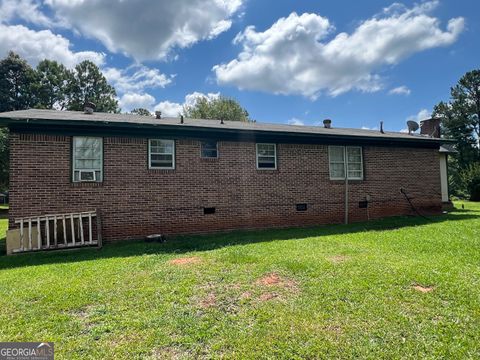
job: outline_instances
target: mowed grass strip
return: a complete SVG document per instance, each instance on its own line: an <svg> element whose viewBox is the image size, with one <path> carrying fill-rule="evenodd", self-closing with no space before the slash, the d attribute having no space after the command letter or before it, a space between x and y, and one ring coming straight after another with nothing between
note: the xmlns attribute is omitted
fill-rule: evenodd
<svg viewBox="0 0 480 360"><path fill-rule="evenodd" d="M102 250L88 249L7 256L0 254L0 341L54 341L57 359L232 358L479 358L480 351L480 204L464 203L465 209L430 219L403 217L355 224L309 228L259 231L175 238L163 244L138 241L107 244ZM7 220L1 220L2 234Z"/></svg>

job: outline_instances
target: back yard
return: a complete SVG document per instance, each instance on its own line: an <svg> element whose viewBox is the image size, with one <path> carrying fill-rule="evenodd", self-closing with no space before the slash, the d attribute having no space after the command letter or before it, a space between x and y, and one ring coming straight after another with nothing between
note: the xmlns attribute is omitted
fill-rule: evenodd
<svg viewBox="0 0 480 360"><path fill-rule="evenodd" d="M272 358L364 357L371 358L479 358L480 351L480 204L465 203L465 209L429 220L406 217L353 225L235 233L211 236L178 238L165 244L134 242L108 245L101 250L91 249L11 256L0 255L0 341L54 341L57 358L75 359L94 358ZM2 233L7 221L2 219Z"/></svg>

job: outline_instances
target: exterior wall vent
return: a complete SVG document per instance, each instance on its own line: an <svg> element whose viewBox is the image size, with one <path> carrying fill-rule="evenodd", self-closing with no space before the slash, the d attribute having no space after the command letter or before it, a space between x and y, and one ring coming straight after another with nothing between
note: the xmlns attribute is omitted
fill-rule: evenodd
<svg viewBox="0 0 480 360"><path fill-rule="evenodd" d="M307 210L308 207L306 203L299 203L301 204L296 204L296 210L300 212L304 211L308 211Z"/></svg>

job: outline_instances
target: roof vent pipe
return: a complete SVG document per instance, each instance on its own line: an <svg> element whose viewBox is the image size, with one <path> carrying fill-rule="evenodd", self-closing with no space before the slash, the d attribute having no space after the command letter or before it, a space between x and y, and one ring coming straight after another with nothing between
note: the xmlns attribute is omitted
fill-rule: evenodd
<svg viewBox="0 0 480 360"><path fill-rule="evenodd" d="M94 111L96 107L96 105L92 102L86 101L84 104L84 113L87 114L92 114Z"/></svg>
<svg viewBox="0 0 480 360"><path fill-rule="evenodd" d="M184 124L184 117L182 114L180 117L180 124Z"/></svg>
<svg viewBox="0 0 480 360"><path fill-rule="evenodd" d="M161 119L162 112L160 111L155 111L155 115L156 119Z"/></svg>
<svg viewBox="0 0 480 360"><path fill-rule="evenodd" d="M220 124L224 125L222 124L224 124L224 120L222 119L221 118Z"/></svg>
<svg viewBox="0 0 480 360"><path fill-rule="evenodd" d="M380 121L380 131L383 135L384 134L383 123L383 121Z"/></svg>
<svg viewBox="0 0 480 360"><path fill-rule="evenodd" d="M323 124L325 128L331 128L331 126L332 120L330 119L325 119L324 121L323 119Z"/></svg>

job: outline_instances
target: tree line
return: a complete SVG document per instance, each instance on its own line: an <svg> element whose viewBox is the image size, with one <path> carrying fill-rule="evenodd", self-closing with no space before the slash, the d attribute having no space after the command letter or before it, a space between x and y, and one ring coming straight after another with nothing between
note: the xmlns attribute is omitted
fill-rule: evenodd
<svg viewBox="0 0 480 360"><path fill-rule="evenodd" d="M90 61L86 60L76 65L74 69L68 69L63 64L47 59L40 61L34 69L17 54L10 52L7 57L0 61L0 111L6 111L21 110L30 108L81 111L85 102L90 101L95 103L97 111L108 112L119 112L115 88L109 84L96 64Z"/></svg>
<svg viewBox="0 0 480 360"><path fill-rule="evenodd" d="M434 108L432 116L437 117L441 119L441 126L444 136L455 140L455 148L457 152L449 157L449 180L450 190L453 195L462 198L468 198L474 201L480 201L480 70L472 70L461 77L457 84L450 89L450 99L439 103Z"/></svg>

